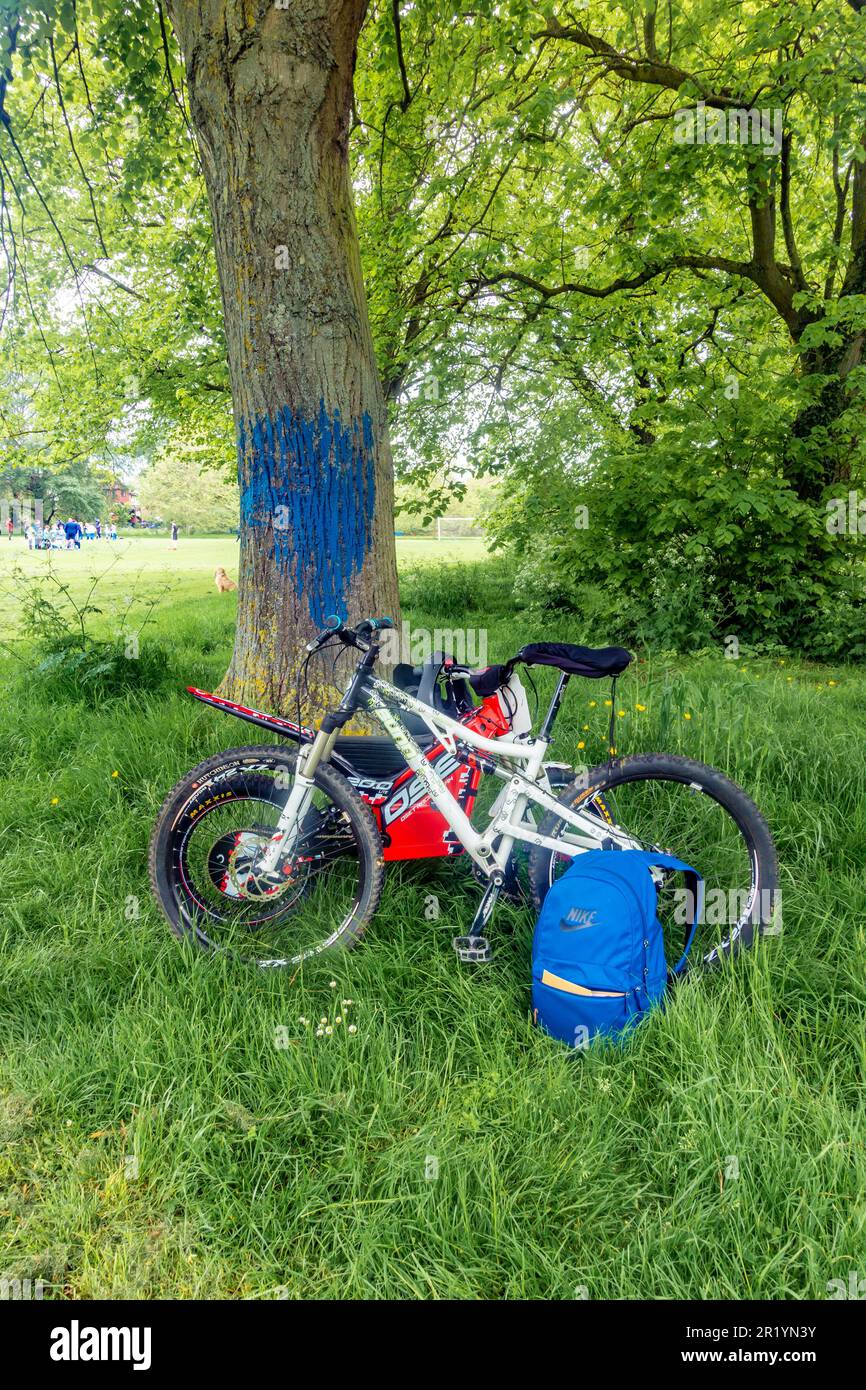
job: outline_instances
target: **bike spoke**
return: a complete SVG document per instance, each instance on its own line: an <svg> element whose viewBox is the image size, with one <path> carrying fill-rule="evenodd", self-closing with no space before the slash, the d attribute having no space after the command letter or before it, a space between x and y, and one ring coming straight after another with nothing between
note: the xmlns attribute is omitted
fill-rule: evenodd
<svg viewBox="0 0 866 1390"><path fill-rule="evenodd" d="M188 830L180 852L185 911L192 926L213 945L265 960L291 958L312 951L329 938L353 908L358 896L358 859L355 841L342 813L317 792L287 862L269 876L257 877L256 864L276 830L287 793L261 768L248 773L239 769L232 781L232 798L204 813Z"/></svg>
<svg viewBox="0 0 866 1390"><path fill-rule="evenodd" d="M705 912L694 946L695 959L705 955L739 929L755 910L753 860L747 840L729 811L698 785L672 779L646 777L606 788L579 809L586 810L595 802L607 809L605 820L627 834L636 847L672 854L697 869L705 881ZM681 874L665 871L658 878L658 909L670 961L677 959L683 945L690 907ZM550 862L550 882L568 867L570 856L554 854Z"/></svg>

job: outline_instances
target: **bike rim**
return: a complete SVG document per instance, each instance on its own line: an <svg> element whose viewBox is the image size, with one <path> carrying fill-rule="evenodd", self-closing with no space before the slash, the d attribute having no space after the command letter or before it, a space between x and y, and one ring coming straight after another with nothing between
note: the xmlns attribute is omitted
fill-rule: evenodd
<svg viewBox="0 0 866 1390"><path fill-rule="evenodd" d="M718 798L711 787L691 776L678 778L669 773L648 774L595 787L574 809L593 811L622 830L642 848L670 854L695 868L704 879L704 912L689 955L690 963L712 964L773 919L775 894L761 882L759 857L749 826ZM681 872L665 871L657 883L659 920L662 925L668 962L674 964L682 953L691 905ZM548 888L568 866L572 857L553 852L548 865Z"/></svg>
<svg viewBox="0 0 866 1390"><path fill-rule="evenodd" d="M255 874L256 857L274 831L288 791L273 785L282 769L257 767L253 776L237 772L230 786L221 780L218 802L207 807L208 788L199 787L176 821L171 854L173 891L182 925L207 949L226 952L267 969L295 965L328 949L343 935L363 896L363 862L350 816L323 791L316 787L312 806L305 817L295 853L270 879Z"/></svg>

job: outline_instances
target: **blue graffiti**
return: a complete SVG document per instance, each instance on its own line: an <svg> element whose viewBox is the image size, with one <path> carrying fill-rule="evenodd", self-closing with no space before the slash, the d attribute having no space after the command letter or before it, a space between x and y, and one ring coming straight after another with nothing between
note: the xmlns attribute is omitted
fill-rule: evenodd
<svg viewBox="0 0 866 1390"><path fill-rule="evenodd" d="M240 423L238 453L242 522L246 528L268 528L276 565L282 572L293 575L296 590L305 596L312 621L319 625L329 613L347 618L346 597L352 578L360 572L372 541L376 464L373 425L368 413L344 426L338 409L329 415L322 400L316 417L310 420L287 406L275 414Z"/></svg>

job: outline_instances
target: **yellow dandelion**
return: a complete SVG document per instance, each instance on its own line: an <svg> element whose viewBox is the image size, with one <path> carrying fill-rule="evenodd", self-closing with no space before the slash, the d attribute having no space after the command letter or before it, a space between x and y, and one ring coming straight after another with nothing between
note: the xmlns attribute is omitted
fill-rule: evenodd
<svg viewBox="0 0 866 1390"><path fill-rule="evenodd" d="M640 712L646 712L647 707L640 703L636 703L635 709Z"/></svg>
<svg viewBox="0 0 866 1390"><path fill-rule="evenodd" d="M53 797L50 802L51 806L59 804L59 798L57 797Z"/></svg>
<svg viewBox="0 0 866 1390"><path fill-rule="evenodd" d="M596 707L597 702L595 700L591 700L590 702L589 700L589 707L594 708L592 707Z"/></svg>
<svg viewBox="0 0 866 1390"><path fill-rule="evenodd" d="M579 751L585 748L585 742L581 740L577 743L577 747Z"/></svg>
<svg viewBox="0 0 866 1390"><path fill-rule="evenodd" d="M604 706L608 707L612 706L612 700L607 698L604 702Z"/></svg>
<svg viewBox="0 0 866 1390"><path fill-rule="evenodd" d="M616 747L610 747L609 751L610 755L611 755L615 756L617 751Z"/></svg>
<svg viewBox="0 0 866 1390"><path fill-rule="evenodd" d="M692 716L690 712L684 712L683 717L686 720L691 720Z"/></svg>
<svg viewBox="0 0 866 1390"><path fill-rule="evenodd" d="M793 679L791 676L787 676L786 679L789 683L793 681Z"/></svg>
<svg viewBox="0 0 866 1390"><path fill-rule="evenodd" d="M829 680L828 682L828 686L833 687L835 687L838 683L834 680Z"/></svg>
<svg viewBox="0 0 866 1390"><path fill-rule="evenodd" d="M111 772L111 777L115 779L119 777L119 770L115 770Z"/></svg>
<svg viewBox="0 0 866 1390"><path fill-rule="evenodd" d="M623 710L621 709L617 711L618 717L625 717L625 713L627 713Z"/></svg>
<svg viewBox="0 0 866 1390"><path fill-rule="evenodd" d="M590 725L586 724L582 726L582 731L585 731L584 732L589 730L589 726Z"/></svg>

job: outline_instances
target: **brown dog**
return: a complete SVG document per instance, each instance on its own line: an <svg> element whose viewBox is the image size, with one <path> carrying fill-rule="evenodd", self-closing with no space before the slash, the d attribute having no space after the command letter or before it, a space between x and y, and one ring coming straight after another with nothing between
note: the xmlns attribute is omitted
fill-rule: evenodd
<svg viewBox="0 0 866 1390"><path fill-rule="evenodd" d="M236 590L237 586L235 582L229 578L223 567L216 567L214 578L217 590L222 593Z"/></svg>

